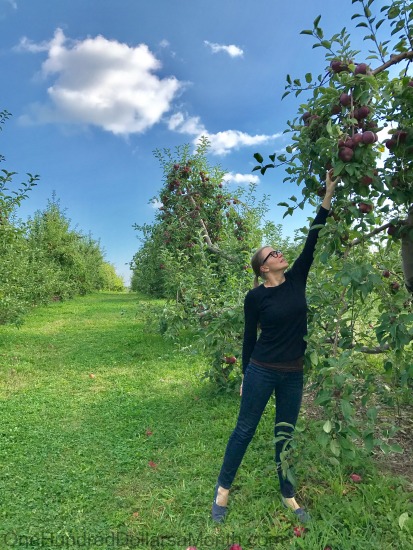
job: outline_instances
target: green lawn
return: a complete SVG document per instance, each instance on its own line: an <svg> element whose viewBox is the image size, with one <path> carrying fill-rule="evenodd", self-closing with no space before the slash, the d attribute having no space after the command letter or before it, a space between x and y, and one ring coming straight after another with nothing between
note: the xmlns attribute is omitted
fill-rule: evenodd
<svg viewBox="0 0 413 550"><path fill-rule="evenodd" d="M0 326L0 548L47 548L129 549L162 548L184 550L192 544L199 549L225 550L234 542L242 545L243 550L304 548L309 549L400 550L413 548L413 508L408 480L380 475L371 461L361 454L353 465L332 466L316 444L316 427L302 415L297 472L300 500L310 509L313 519L302 539L294 535L295 520L280 504L273 455L273 403L269 405L240 470L231 494L227 523L217 526L209 519L213 490L227 440L236 420L240 397L235 394L219 394L199 376L205 369L202 358L180 351L176 345L160 338L146 315L161 304L135 295L102 293L35 310L20 329ZM355 485L348 477L353 470L362 476L363 482Z"/></svg>

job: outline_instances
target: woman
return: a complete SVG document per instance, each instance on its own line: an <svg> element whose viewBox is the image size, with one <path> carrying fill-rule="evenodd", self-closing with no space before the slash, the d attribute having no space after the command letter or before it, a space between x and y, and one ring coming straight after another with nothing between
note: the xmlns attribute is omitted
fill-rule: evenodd
<svg viewBox="0 0 413 550"><path fill-rule="evenodd" d="M271 395L275 392L276 402L275 437L278 433L277 424L281 422L291 425L290 429L284 426L280 430L292 432L298 417L303 391L303 358L306 346L304 337L307 333L307 307L305 295L306 280L313 260L319 229L311 227L303 250L291 268L281 252L268 246L260 248L252 257L251 264L255 274L254 288L247 293L244 304L245 324L242 359L243 365L243 380L240 391L242 397L239 415L236 426L229 439L214 495L211 518L219 523L225 518L230 487ZM293 484L281 474L280 457L284 441L278 441L275 446L275 456L283 504L294 512L303 523L308 519L308 513L296 503ZM331 201L338 179L333 180L331 169L326 175L326 192L319 211L313 221L314 226L325 224L331 205ZM262 330L257 340L258 324ZM259 286L258 277L264 280Z"/></svg>

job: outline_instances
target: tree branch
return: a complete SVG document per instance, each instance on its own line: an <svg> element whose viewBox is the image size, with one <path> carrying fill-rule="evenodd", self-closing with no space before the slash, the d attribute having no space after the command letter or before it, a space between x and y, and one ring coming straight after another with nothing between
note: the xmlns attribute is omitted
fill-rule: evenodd
<svg viewBox="0 0 413 550"><path fill-rule="evenodd" d="M230 262L235 263L237 259L224 251L220 250L218 247L214 246L209 235L207 228L204 221L198 211L198 218L203 232L203 236L206 244L207 245L207 249L216 254L221 256ZM196 202L192 196L188 196L189 199L194 208L194 210L196 206Z"/></svg>
<svg viewBox="0 0 413 550"><path fill-rule="evenodd" d="M385 63L372 71L370 74L375 75L385 70L389 67L402 61L405 59L413 59L413 50L412 50L396 55L392 55L390 60Z"/></svg>
<svg viewBox="0 0 413 550"><path fill-rule="evenodd" d="M381 232L386 229L392 225L394 225L390 222L387 223L377 228L376 228L368 234L364 235L363 238L357 238L352 241L347 245L350 247L359 244L363 242L367 239Z"/></svg>

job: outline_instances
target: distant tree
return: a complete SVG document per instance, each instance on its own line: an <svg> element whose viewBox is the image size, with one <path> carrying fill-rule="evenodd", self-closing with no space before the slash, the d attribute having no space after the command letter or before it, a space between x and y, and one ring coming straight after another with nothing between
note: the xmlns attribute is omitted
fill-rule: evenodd
<svg viewBox="0 0 413 550"><path fill-rule="evenodd" d="M125 288L125 284L122 278L116 272L115 267L111 263L107 262L103 262L100 268L100 277L102 281L102 290L110 291L115 292L122 292Z"/></svg>

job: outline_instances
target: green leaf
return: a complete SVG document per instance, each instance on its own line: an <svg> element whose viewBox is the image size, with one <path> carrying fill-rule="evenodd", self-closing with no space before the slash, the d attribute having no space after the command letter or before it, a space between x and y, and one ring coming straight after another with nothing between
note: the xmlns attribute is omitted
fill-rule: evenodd
<svg viewBox="0 0 413 550"><path fill-rule="evenodd" d="M346 419L350 419L353 414L353 409L351 405L347 400L343 399L341 399L340 404L343 415Z"/></svg>
<svg viewBox="0 0 413 550"><path fill-rule="evenodd" d="M273 162L275 162L276 155L274 154L270 155L269 156L270 160Z"/></svg>
<svg viewBox="0 0 413 550"><path fill-rule="evenodd" d="M401 514L398 519L398 522L400 529L404 529L403 528L406 522L409 518L409 516L408 512L405 512Z"/></svg>
<svg viewBox="0 0 413 550"><path fill-rule="evenodd" d="M261 169L261 165L259 165L255 166L252 170L253 171L260 170Z"/></svg>
<svg viewBox="0 0 413 550"><path fill-rule="evenodd" d="M261 163L263 162L263 158L261 154L260 153L256 153L255 152L254 157L257 161L257 162Z"/></svg>
<svg viewBox="0 0 413 550"><path fill-rule="evenodd" d="M397 453L401 454L404 453L404 448L397 444L391 444L390 447L391 452Z"/></svg>
<svg viewBox="0 0 413 550"><path fill-rule="evenodd" d="M356 27L361 27L368 28L368 26L365 22L361 22L357 24Z"/></svg>
<svg viewBox="0 0 413 550"><path fill-rule="evenodd" d="M330 449L333 455L337 457L340 456L341 450L340 446L337 440L336 439L332 439L330 443Z"/></svg>
<svg viewBox="0 0 413 550"><path fill-rule="evenodd" d="M366 18L370 18L372 14L370 9L366 6L364 7L364 11Z"/></svg>
<svg viewBox="0 0 413 550"><path fill-rule="evenodd" d="M307 83L311 83L312 81L312 74L310 73L306 73L305 78L305 79Z"/></svg>
<svg viewBox="0 0 413 550"><path fill-rule="evenodd" d="M304 30L300 32L300 34L307 35L312 35L313 33L313 31L311 30Z"/></svg>
<svg viewBox="0 0 413 550"><path fill-rule="evenodd" d="M324 432L329 433L331 432L332 428L332 424L330 420L327 420L323 426L323 428Z"/></svg>
<svg viewBox="0 0 413 550"><path fill-rule="evenodd" d="M318 16L317 16L313 23L315 29L316 28L318 27L318 23L319 23L321 19L321 15L320 15Z"/></svg>

